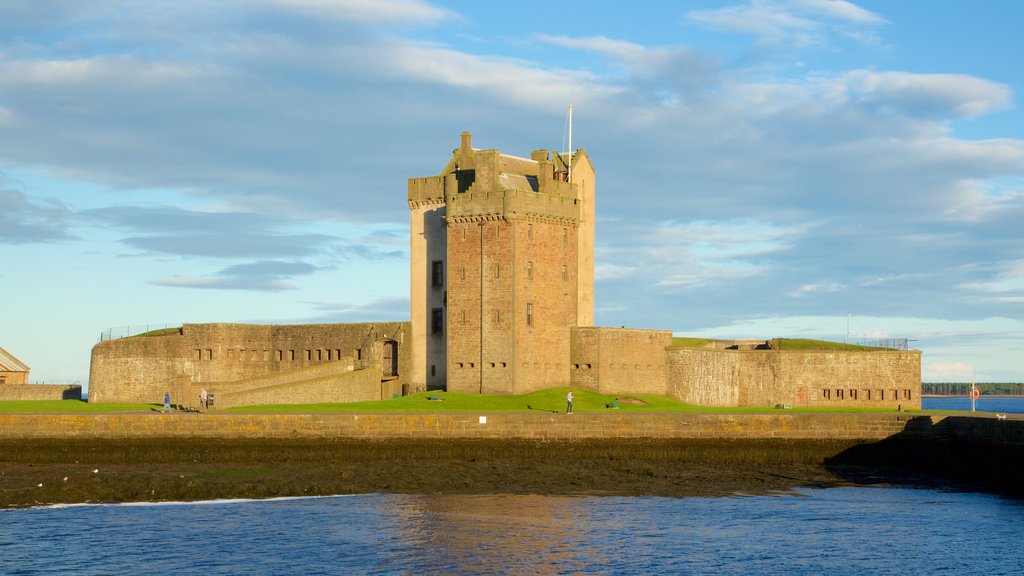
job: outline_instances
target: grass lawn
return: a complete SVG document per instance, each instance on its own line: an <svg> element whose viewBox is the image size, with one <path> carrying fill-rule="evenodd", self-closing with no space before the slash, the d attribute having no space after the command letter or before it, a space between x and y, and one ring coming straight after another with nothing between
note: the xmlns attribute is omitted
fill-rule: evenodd
<svg viewBox="0 0 1024 576"><path fill-rule="evenodd" d="M9 401L0 401L0 413L90 413L132 411L148 411L154 409L159 410L163 406L159 404L98 404L77 400L13 400Z"/></svg>
<svg viewBox="0 0 1024 576"><path fill-rule="evenodd" d="M537 412L560 413L565 411L567 387L539 391L524 395L483 395L463 393L427 392L394 399L345 403L266 405L250 406L210 411L222 413L421 413L454 412L490 413L497 412ZM642 413L717 413L722 414L769 413L892 413L895 409L843 408L809 408L775 409L771 407L711 407L686 404L663 396L647 395L603 394L581 389L574 389L574 413L604 413L619 412ZM74 400L53 400L49 401L0 401L0 414L23 413L92 413L160 410L161 404L100 404ZM617 401L618 408L611 407Z"/></svg>
<svg viewBox="0 0 1024 576"><path fill-rule="evenodd" d="M539 391L524 395L487 395L441 392L426 392L395 399L348 403L250 406L226 409L222 412L243 413L375 412L418 413L449 412L541 412L560 413L565 411L567 387ZM603 394L581 389L574 389L574 413L618 412L647 413L758 413L770 412L805 413L869 413L896 412L892 409L836 408L795 408L782 411L767 407L709 407L686 404L663 396L645 395ZM618 402L618 408L610 408L613 402Z"/></svg>

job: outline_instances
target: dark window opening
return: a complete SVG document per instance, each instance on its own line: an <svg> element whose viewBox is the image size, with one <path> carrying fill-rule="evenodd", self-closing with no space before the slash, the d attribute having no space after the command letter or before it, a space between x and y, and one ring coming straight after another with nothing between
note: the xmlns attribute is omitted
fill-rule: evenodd
<svg viewBox="0 0 1024 576"><path fill-rule="evenodd" d="M432 309L431 328L431 333L436 334L440 334L443 330L443 310L439 308Z"/></svg>
<svg viewBox="0 0 1024 576"><path fill-rule="evenodd" d="M475 170L458 170L455 172L458 185L458 193L464 193L471 187L475 180Z"/></svg>
<svg viewBox="0 0 1024 576"><path fill-rule="evenodd" d="M533 312L532 303L527 303L526 308L526 322L527 326L533 326Z"/></svg>
<svg viewBox="0 0 1024 576"><path fill-rule="evenodd" d="M432 286L439 287L443 285L443 279L444 275L443 268L443 261L432 261Z"/></svg>
<svg viewBox="0 0 1024 576"><path fill-rule="evenodd" d="M526 178L531 187L532 191L537 192L539 191L539 180L537 176L527 175Z"/></svg>

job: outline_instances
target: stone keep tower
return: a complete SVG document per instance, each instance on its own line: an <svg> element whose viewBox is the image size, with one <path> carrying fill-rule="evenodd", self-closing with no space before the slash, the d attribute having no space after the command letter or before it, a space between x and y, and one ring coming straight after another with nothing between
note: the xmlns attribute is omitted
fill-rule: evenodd
<svg viewBox="0 0 1024 576"><path fill-rule="evenodd" d="M461 145L438 176L408 179L408 200L411 213L411 263L412 387L464 392L520 394L538 389L569 385L570 326L591 326L593 321L595 171L582 148L570 155L537 150L528 159L472 148L470 133L461 134Z"/></svg>

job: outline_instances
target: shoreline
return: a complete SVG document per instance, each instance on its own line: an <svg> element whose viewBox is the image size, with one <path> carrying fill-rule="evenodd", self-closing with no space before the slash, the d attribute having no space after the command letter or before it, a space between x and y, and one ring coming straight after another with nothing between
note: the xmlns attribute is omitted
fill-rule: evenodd
<svg viewBox="0 0 1024 576"><path fill-rule="evenodd" d="M963 476L963 460L947 467L942 458L951 452L968 452L954 444L910 441L743 439L606 439L602 440L454 439L442 440L264 439L147 439L0 439L0 509L58 504L195 501L381 493L591 495L679 497L708 497L787 492L796 489L881 484L922 486L991 492L1005 496L1024 497L1024 477L1010 468ZM1021 457L1019 448L985 455L1004 462ZM968 469L980 470L976 461Z"/></svg>

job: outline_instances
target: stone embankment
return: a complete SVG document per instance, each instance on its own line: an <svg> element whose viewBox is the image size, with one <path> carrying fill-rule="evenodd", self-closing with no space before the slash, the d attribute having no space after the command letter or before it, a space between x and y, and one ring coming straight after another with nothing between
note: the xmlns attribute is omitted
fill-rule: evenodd
<svg viewBox="0 0 1024 576"><path fill-rule="evenodd" d="M57 414L19 415L0 415L0 438L136 438L159 437L234 438L355 438L378 439L410 438L551 439L654 438L762 438L879 440L906 432L928 435L931 428L949 429L949 417L900 414L646 414L612 413L593 414L511 413L472 414L464 413L414 414L198 414L192 413L165 415L155 412L138 414L119 413L79 415ZM984 419L966 419L980 422L969 427L972 434L985 434ZM1024 423L1000 422L1014 428Z"/></svg>

